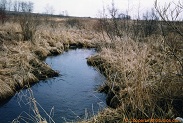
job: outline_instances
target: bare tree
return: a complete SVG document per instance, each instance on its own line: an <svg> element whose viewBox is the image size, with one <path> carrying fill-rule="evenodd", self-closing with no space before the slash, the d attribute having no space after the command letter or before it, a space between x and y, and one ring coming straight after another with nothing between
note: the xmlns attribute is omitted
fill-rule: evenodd
<svg viewBox="0 0 183 123"><path fill-rule="evenodd" d="M130 16L119 12L119 11L116 7L114 3L114 2L113 0L110 7L108 7L108 10L110 17L107 17L107 13L106 15L104 7L103 9L103 13L101 19L100 19L98 24L100 27L99 29L103 31L101 32L106 32L106 33L111 40L112 41L114 41L116 37L122 38L123 34L123 32L127 32L129 27L128 22L131 18Z"/></svg>
<svg viewBox="0 0 183 123"><path fill-rule="evenodd" d="M65 10L64 14L65 12L65 16L69 16L69 14L67 10Z"/></svg>
<svg viewBox="0 0 183 123"><path fill-rule="evenodd" d="M2 24L5 22L6 16L6 7L7 1L5 0L0 0L0 20Z"/></svg>
<svg viewBox="0 0 183 123"><path fill-rule="evenodd" d="M11 11L12 7L12 0L7 0L7 10L10 11Z"/></svg>
<svg viewBox="0 0 183 123"><path fill-rule="evenodd" d="M109 12L112 19L113 28L114 34L115 35L119 36L120 38L121 36L121 35L118 23L118 18L117 20L118 16L119 18L118 9L116 9L114 2L114 0L113 0L111 4L111 8L109 8Z"/></svg>
<svg viewBox="0 0 183 123"><path fill-rule="evenodd" d="M55 10L54 9L53 7L48 4L47 4L45 8L45 14L48 14L53 15Z"/></svg>
<svg viewBox="0 0 183 123"><path fill-rule="evenodd" d="M156 13L155 14L155 10L152 8L150 12L148 10L143 16L143 20L141 24L142 26L142 30L144 34L145 37L150 36L150 35L158 33L159 26L158 25L158 21L159 19Z"/></svg>
<svg viewBox="0 0 183 123"><path fill-rule="evenodd" d="M38 16L37 15L32 13L33 11L33 6L34 4L32 2L28 1L29 2L21 1L16 1L14 5L14 9L19 12L22 12L18 14L20 15L19 16L17 21L18 21L21 27L23 36L25 38L23 39L27 41L29 40L33 41L35 33L37 29L39 22Z"/></svg>
<svg viewBox="0 0 183 123"><path fill-rule="evenodd" d="M6 10L7 2L6 0L0 0L0 7L5 10Z"/></svg>
<svg viewBox="0 0 183 123"><path fill-rule="evenodd" d="M23 1L18 4L20 4L21 12L25 12L29 13L33 12L33 2L27 1L29 2L25 2Z"/></svg>
<svg viewBox="0 0 183 123"><path fill-rule="evenodd" d="M16 0L15 0L13 4L13 9L15 12L19 12L20 10L20 5L18 1Z"/></svg>
<svg viewBox="0 0 183 123"><path fill-rule="evenodd" d="M183 5L183 1L179 1L178 3L174 3L174 2L168 4L163 7L161 7L158 5L158 1L156 0L155 3L155 8L161 18L162 22L161 26L162 34L164 38L165 45L169 47L169 51L171 56L175 56L173 57L179 62L180 66L179 75L183 76L183 61L182 57L183 57L182 51L183 47L183 28L182 23Z"/></svg>

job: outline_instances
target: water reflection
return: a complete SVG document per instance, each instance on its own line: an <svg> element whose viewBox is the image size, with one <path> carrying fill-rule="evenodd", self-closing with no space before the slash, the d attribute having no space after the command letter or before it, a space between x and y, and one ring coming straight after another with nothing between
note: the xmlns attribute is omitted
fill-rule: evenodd
<svg viewBox="0 0 183 123"><path fill-rule="evenodd" d="M91 116L97 112L105 107L105 95L97 92L94 90L106 79L102 75L93 68L87 65L86 60L87 57L94 54L96 52L92 49L88 50L89 49L78 49L74 50L70 50L66 52L61 55L48 57L45 62L50 65L53 69L59 71L60 76L41 81L30 88L33 90L34 96L39 104L43 107L46 112L50 113L54 121L60 123L66 121L70 122L71 121ZM28 114L32 114L32 109L30 105L26 105L20 100L18 100L20 96L17 94L5 104L0 108L0 122L4 123L5 122L11 121L17 117L23 111L27 112ZM39 107L42 117L48 117L43 110ZM26 93L27 89L20 92L22 93Z"/></svg>

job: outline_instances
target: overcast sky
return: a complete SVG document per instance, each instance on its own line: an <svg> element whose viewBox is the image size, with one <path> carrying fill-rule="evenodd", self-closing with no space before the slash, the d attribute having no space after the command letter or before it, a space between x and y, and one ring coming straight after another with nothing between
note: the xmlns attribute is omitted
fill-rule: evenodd
<svg viewBox="0 0 183 123"><path fill-rule="evenodd" d="M34 4L34 12L38 12L41 13L46 12L46 8L50 9L54 9L54 14L63 14L64 11L67 11L70 16L92 17L99 17L99 11L103 11L102 10L103 7L108 8L111 4L112 0L26 0L28 1L32 1ZM115 5L119 10L121 12L125 13L127 9L128 11L129 9L129 16L130 14L133 18L134 17L137 15L138 9L139 7L140 13L142 13L149 9L150 11L154 4L154 1L156 0L114 0ZM176 0L159 0L157 1L163 5L165 2L167 3L171 1L178 1Z"/></svg>

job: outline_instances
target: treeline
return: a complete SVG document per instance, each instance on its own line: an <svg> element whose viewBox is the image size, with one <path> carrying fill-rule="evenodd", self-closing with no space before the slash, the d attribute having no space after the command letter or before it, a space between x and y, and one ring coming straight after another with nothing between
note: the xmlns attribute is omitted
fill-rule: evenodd
<svg viewBox="0 0 183 123"><path fill-rule="evenodd" d="M9 11L24 12L32 12L33 11L34 3L30 1L24 1L18 0L20 1L16 0L12 1L13 0L0 0L0 8L5 11Z"/></svg>
<svg viewBox="0 0 183 123"><path fill-rule="evenodd" d="M29 40L33 41L34 35L36 31L39 21L39 20L35 14L32 14L34 7L34 6L33 2L29 1L20 1L4 0L0 0L0 20L2 24L9 20L9 17L6 15L12 12L19 13L19 14L14 16L13 19L14 22L19 24L21 28L22 32L21 32L23 36L23 40Z"/></svg>
<svg viewBox="0 0 183 123"><path fill-rule="evenodd" d="M183 63L182 59L183 37L182 15L183 11L183 2L181 1L176 2L178 3L169 3L168 6L160 6L157 0L155 0L154 6L151 10L144 13L142 17L139 17L140 13L137 13L138 17L137 18L132 20L128 15L128 11L126 15L119 12L120 11L116 8L114 3L112 3L110 8L108 8L108 11L103 11L102 15L95 27L98 27L95 30L102 33L107 35L111 41L112 42L116 41L116 39L122 39L125 37L130 39L130 38L136 41L145 41L150 37L160 37L162 38L162 42L164 45L168 50L168 54L176 60L180 65L179 71L179 75L182 76L183 74ZM123 15L121 19L120 15ZM105 41L105 36L104 39Z"/></svg>
<svg viewBox="0 0 183 123"><path fill-rule="evenodd" d="M30 1L20 1L14 0L16 1L8 0L0 0L0 20L3 24L7 19L7 13L8 15L11 11L18 12L29 13L33 12L34 7L34 3Z"/></svg>

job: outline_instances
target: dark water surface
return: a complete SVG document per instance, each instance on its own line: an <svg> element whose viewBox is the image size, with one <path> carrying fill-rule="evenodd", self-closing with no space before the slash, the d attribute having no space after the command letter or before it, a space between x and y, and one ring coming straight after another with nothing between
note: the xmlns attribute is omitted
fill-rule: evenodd
<svg viewBox="0 0 183 123"><path fill-rule="evenodd" d="M96 88L104 82L105 78L98 72L92 67L88 66L86 62L86 58L95 53L94 49L78 49L74 50L69 50L69 51L57 56L48 57L45 62L50 65L53 69L58 71L60 74L60 76L41 81L30 88L34 91L33 92L35 97L38 104L39 111L42 117L46 118L49 123L49 119L45 112L46 111L52 118L56 123L61 123L65 121L69 122L78 120L81 118L85 118L97 113L97 112L105 107L105 95L100 93L95 92ZM20 116L18 120L22 122L21 118L29 122L35 122L35 119L33 111L33 105L28 104L29 100L30 94L27 89L26 89L18 93L7 102L0 106L0 123L7 123ZM41 106L40 108L39 103Z"/></svg>

